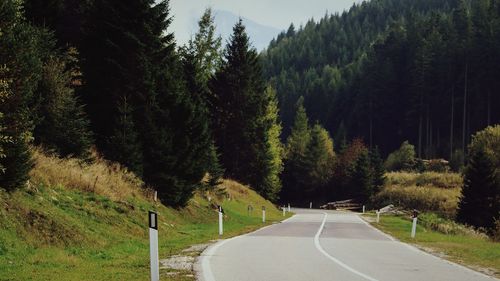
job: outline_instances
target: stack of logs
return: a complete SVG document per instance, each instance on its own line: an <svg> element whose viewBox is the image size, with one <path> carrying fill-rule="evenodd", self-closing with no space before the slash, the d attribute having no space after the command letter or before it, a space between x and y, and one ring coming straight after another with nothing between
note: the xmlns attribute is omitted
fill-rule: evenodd
<svg viewBox="0 0 500 281"><path fill-rule="evenodd" d="M321 209L336 210L354 210L361 209L361 204L357 203L356 203L354 199L350 199L348 200L330 202L320 207Z"/></svg>

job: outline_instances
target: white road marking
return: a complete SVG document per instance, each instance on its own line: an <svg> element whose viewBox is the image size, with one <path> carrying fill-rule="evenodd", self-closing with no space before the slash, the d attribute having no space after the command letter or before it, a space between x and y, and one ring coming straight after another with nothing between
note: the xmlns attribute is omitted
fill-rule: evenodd
<svg viewBox="0 0 500 281"><path fill-rule="evenodd" d="M209 263L210 261L210 257L213 256L217 249L229 241L234 239L237 238L236 236L235 238L227 239L217 243L210 247L210 248L206 253L205 255L201 257L201 264L203 275L203 280L206 281L215 281L211 267Z"/></svg>
<svg viewBox="0 0 500 281"><path fill-rule="evenodd" d="M428 256L437 260L439 260L446 263L450 265L461 269L477 275L482 277L487 278L494 280L500 280L498 279L493 277L474 270L467 267L450 261L434 255L424 251L412 245L402 242L383 232L366 221L358 215L357 214L358 219L359 219L365 224L374 230L385 236L395 242L406 247L408 249L414 252L420 253L420 254Z"/></svg>
<svg viewBox="0 0 500 281"><path fill-rule="evenodd" d="M325 256L345 269L353 273L366 279L367 280L374 281L378 281L378 280L364 274L352 268L346 264L330 255L324 250L320 244L319 239L319 237L323 229L326 222L327 214L328 213L323 213L324 215L323 221L314 238L314 243L317 249Z"/></svg>

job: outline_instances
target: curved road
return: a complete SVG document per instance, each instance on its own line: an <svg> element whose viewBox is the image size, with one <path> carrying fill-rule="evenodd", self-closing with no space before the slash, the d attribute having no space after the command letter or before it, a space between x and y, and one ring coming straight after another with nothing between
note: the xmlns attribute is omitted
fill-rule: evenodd
<svg viewBox="0 0 500 281"><path fill-rule="evenodd" d="M205 281L352 281L364 280L411 281L431 280L448 281L487 281L498 280L430 255L408 245L394 240L366 223L357 214L331 211L295 209L296 215L284 222L263 228L255 232L216 243L203 252L197 265L198 279Z"/></svg>

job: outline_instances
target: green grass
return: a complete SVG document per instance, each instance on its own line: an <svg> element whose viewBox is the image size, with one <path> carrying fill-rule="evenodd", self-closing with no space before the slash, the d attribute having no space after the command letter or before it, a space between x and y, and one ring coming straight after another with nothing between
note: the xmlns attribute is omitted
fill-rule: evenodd
<svg viewBox="0 0 500 281"><path fill-rule="evenodd" d="M283 219L281 212L254 192L231 181L225 181L228 197L210 202L198 193L184 209L176 210L153 202L142 196L132 196L124 200L112 201L108 197L58 186L38 186L29 190L21 190L10 194L0 190L0 280L134 280L149 280L149 251L147 221L147 210L156 210L159 214L159 237L160 259L179 252L190 245L218 239L218 217L213 205L221 203L226 211L224 237L229 237L256 229L264 225L261 221L260 206L266 205L268 224ZM184 276L167 277L163 271L161 280L190 280ZM251 216L247 216L247 207L250 203L256 209Z"/></svg>
<svg viewBox="0 0 500 281"><path fill-rule="evenodd" d="M397 216L384 216L380 218L380 223L373 223L371 224L401 241L416 245L428 250L436 251L446 255L446 259L475 268L485 268L496 277L500 277L500 243L496 243L481 235L463 234L444 234L418 225L415 239L410 237L411 225L412 223L409 218Z"/></svg>

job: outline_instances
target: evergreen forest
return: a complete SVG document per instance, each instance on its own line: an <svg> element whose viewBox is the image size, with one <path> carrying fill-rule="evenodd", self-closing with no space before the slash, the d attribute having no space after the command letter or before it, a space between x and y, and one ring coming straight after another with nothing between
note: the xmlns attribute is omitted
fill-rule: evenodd
<svg viewBox="0 0 500 281"><path fill-rule="evenodd" d="M224 43L216 31L213 12L209 7L198 21L198 30L187 44L179 45L170 27L176 11L171 11L169 1L139 0L128 1L106 0L1 0L0 8L0 187L10 192L28 185L35 147L62 158L76 157L84 165L99 156L122 166L143 180L144 187L157 191L161 202L179 209L187 205L196 190L214 190L225 177L248 185L262 196L276 203L290 203L301 206L313 201L318 204L352 198L369 205L386 184L386 171L420 171L431 170L463 172L466 179L459 209L472 209L486 197L491 206L478 222L459 211L457 220L492 229L500 215L500 176L498 172L499 146L500 97L500 0L373 0L355 4L347 11L310 20L302 26L291 26L281 33L260 53L253 47L242 19L234 23L231 37Z"/></svg>

